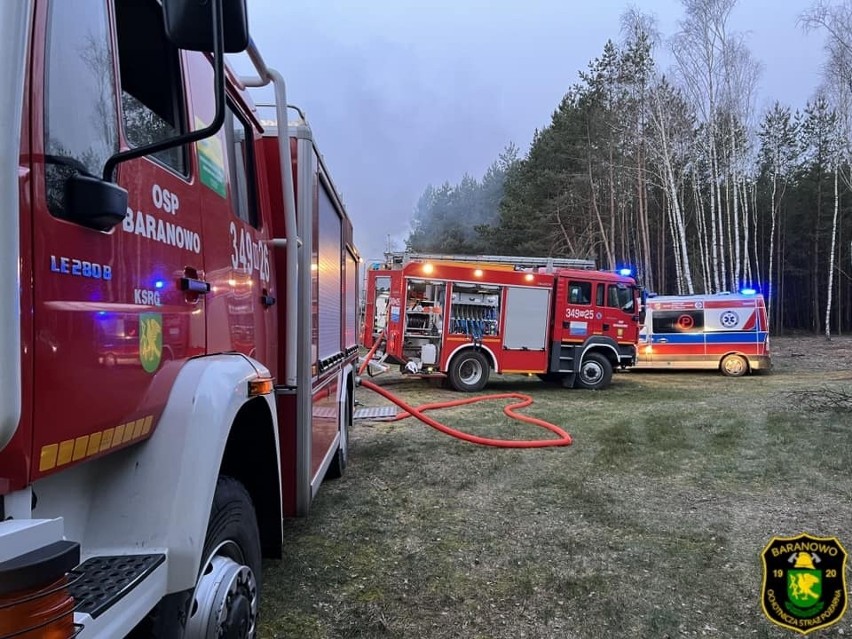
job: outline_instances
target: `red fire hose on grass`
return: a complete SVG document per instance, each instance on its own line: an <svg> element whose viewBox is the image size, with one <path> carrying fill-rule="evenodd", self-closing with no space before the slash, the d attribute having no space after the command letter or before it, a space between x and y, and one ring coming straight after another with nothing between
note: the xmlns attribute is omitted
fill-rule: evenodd
<svg viewBox="0 0 852 639"><path fill-rule="evenodd" d="M573 441L571 435L559 427L543 420L517 413L514 410L529 406L534 402L530 396L518 393L505 393L459 399L450 401L425 404L418 407L413 407L380 386L368 380L361 379L360 384L384 397L406 411L389 421L397 421L412 416L441 432L465 441L482 445L506 448L537 448L572 445ZM507 440L482 437L463 432L450 427L426 415L424 411L464 405L495 399L515 399L520 400L504 407L503 411L508 417L547 429L557 435L559 439L533 440ZM377 339L358 370L360 377L384 337L384 331Z"/></svg>

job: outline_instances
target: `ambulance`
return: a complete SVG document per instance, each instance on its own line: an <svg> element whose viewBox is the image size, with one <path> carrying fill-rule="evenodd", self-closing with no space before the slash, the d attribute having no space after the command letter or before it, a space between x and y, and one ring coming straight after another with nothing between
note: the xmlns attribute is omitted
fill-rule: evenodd
<svg viewBox="0 0 852 639"><path fill-rule="evenodd" d="M645 318L639 334L637 368L718 369L724 376L739 377L751 372L769 370L771 366L768 326L764 297L751 289L745 289L738 294L724 293L705 295L677 296L649 296L645 305Z"/></svg>

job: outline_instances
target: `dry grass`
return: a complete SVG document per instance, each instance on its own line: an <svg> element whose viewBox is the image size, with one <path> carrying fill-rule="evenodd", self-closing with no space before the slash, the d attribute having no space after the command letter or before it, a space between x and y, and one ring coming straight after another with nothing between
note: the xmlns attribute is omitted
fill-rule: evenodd
<svg viewBox="0 0 852 639"><path fill-rule="evenodd" d="M572 448L502 451L459 442L409 419L395 424L358 424L353 435L352 464L343 480L325 483L308 518L286 522L284 560L266 564L262 638L464 638L767 637L795 636L767 622L759 608L760 552L771 536L803 532L836 536L852 551L852 413L841 407L815 410L797 399L796 393L852 393L852 338L774 338L774 373L734 380L711 373L624 373L604 392L568 391L519 376L495 382L488 390L530 392L537 402L527 412L565 426L576 438ZM466 431L493 436L536 437L539 430L507 423L497 403L454 409L441 414L448 423ZM398 383L393 390L414 404L456 396L420 381ZM818 637L834 637L852 634L851 614ZM375 395L362 390L358 398L366 404L382 403Z"/></svg>

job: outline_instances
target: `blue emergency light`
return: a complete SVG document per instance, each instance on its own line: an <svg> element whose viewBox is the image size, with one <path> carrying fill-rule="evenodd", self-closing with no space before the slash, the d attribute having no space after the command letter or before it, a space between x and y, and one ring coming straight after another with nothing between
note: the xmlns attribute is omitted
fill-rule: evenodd
<svg viewBox="0 0 852 639"><path fill-rule="evenodd" d="M632 274L632 269L628 268L622 268L617 272L622 276L631 276Z"/></svg>
<svg viewBox="0 0 852 639"><path fill-rule="evenodd" d="M751 288L743 288L745 289L741 289L740 293L743 295L755 295L757 291L755 289Z"/></svg>

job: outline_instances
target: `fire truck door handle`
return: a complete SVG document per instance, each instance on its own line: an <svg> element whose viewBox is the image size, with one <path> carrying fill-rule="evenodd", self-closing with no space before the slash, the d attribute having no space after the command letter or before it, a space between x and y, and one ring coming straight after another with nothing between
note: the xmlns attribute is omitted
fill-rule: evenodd
<svg viewBox="0 0 852 639"><path fill-rule="evenodd" d="M610 329L610 325L605 323L603 325L603 329L604 331L608 331Z"/></svg>
<svg viewBox="0 0 852 639"><path fill-rule="evenodd" d="M668 343L668 339L666 338L660 338L656 341L658 341L658 343Z"/></svg>
<svg viewBox="0 0 852 639"><path fill-rule="evenodd" d="M180 279L180 290L200 294L205 294L209 293L211 288L209 283L199 279L188 277L184 277Z"/></svg>

